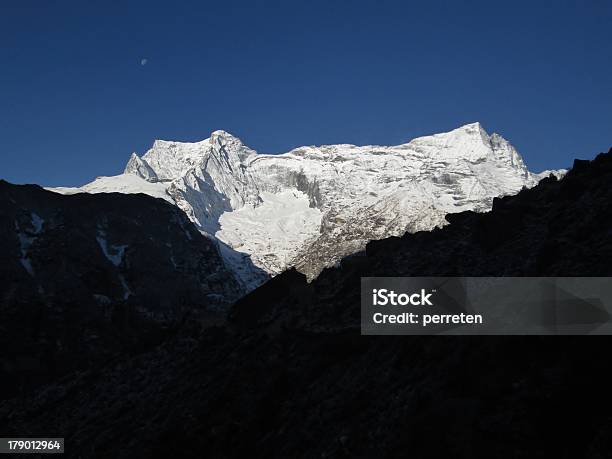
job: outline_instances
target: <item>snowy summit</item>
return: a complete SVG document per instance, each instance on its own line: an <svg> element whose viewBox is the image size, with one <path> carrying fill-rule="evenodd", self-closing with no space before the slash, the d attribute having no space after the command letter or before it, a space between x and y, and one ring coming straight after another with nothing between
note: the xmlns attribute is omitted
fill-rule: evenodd
<svg viewBox="0 0 612 459"><path fill-rule="evenodd" d="M368 241L445 225L445 214L468 210L485 211L490 209L494 197L516 193L523 187L532 187L551 171L534 174L527 169L520 155L511 144L498 134L489 135L479 123L472 123L449 132L418 138L399 146L377 146L333 145L301 147L280 155L259 154L225 131L214 131L208 139L193 143L156 140L151 149L141 157L133 153L122 175L100 178L80 188L55 188L51 190L64 193L87 192L144 193L170 201L182 209L202 232L218 241L223 258L249 290L267 278L294 266L313 279L324 267L334 265L343 257L362 250ZM552 171L559 176L564 171Z"/></svg>

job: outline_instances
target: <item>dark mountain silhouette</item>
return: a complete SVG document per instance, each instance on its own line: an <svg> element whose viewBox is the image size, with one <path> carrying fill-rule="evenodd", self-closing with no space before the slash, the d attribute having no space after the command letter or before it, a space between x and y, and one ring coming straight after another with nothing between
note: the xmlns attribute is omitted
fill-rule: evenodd
<svg viewBox="0 0 612 459"><path fill-rule="evenodd" d="M327 269L311 284L295 270L279 275L236 303L226 324L209 328L196 337L187 327L154 350L82 372L0 405L0 430L6 435L65 435L69 457L318 457L412 457L425 458L608 457L611 448L607 337L399 337L361 336L359 329L360 277L365 276L441 275L500 276L607 276L612 274L612 150L591 161L577 161L564 179L547 178L533 189L495 201L492 212L484 214L469 212L447 216L450 226L437 230L369 243L364 254L343 260L341 269Z"/></svg>
<svg viewBox="0 0 612 459"><path fill-rule="evenodd" d="M104 194L63 196L35 186L16 186L0 180L0 389L4 398L21 389L47 381L73 370L101 364L118 355L144 351L157 345L189 315L202 321L238 297L240 289L233 277L225 268L214 243L202 236L180 210L162 200L143 195Z"/></svg>

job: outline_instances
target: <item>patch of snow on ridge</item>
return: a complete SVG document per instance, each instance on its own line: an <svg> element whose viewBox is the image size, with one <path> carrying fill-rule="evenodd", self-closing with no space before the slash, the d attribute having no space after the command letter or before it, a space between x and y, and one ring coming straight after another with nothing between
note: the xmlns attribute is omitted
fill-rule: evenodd
<svg viewBox="0 0 612 459"><path fill-rule="evenodd" d="M567 172L567 170L563 169L557 169L555 170L545 170L539 173L535 174L538 178L542 179L548 177L552 175L559 179L563 178Z"/></svg>
<svg viewBox="0 0 612 459"><path fill-rule="evenodd" d="M124 277L120 272L118 276L123 289L123 300L127 300L133 293L129 287Z"/></svg>
<svg viewBox="0 0 612 459"><path fill-rule="evenodd" d="M34 232L34 234L39 234L41 231L44 223L44 219L43 219L38 215L34 212L31 212L31 220Z"/></svg>
<svg viewBox="0 0 612 459"><path fill-rule="evenodd" d="M141 193L149 195L153 197L160 198L172 203L174 202L167 192L167 185L163 183L157 182L152 183L139 176L132 174L121 174L116 176L102 176L97 178L92 182L81 187L47 187L46 190L57 192L63 194L90 193L94 194L99 193L111 193L115 192L127 194L136 194Z"/></svg>
<svg viewBox="0 0 612 459"><path fill-rule="evenodd" d="M28 251L35 240L35 237L28 236L22 232L18 232L18 238L20 245L20 249L21 253L20 262L24 268L30 276L34 277L35 274L32 266L31 261L28 255Z"/></svg>
<svg viewBox="0 0 612 459"><path fill-rule="evenodd" d="M21 255L20 260L21 264L30 276L34 277L35 273L29 255L30 249L36 240L42 229L45 221L37 214L31 211L29 226L32 228L21 228L18 222L15 220L15 228L17 232L17 236L19 241Z"/></svg>
<svg viewBox="0 0 612 459"><path fill-rule="evenodd" d="M125 249L129 246L125 245L118 245L108 244L105 232L99 229L96 239L102 251L105 256L114 266L118 267L122 263L124 255Z"/></svg>

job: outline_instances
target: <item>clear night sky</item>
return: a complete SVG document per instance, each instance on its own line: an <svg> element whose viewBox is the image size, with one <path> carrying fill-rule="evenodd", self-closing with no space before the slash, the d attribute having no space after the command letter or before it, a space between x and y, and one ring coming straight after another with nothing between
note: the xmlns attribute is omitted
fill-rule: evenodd
<svg viewBox="0 0 612 459"><path fill-rule="evenodd" d="M481 121L487 130L500 132L517 147L532 170L565 167L575 156L589 158L612 145L612 1L408 1L388 2L362 1L204 2L0 0L0 177L13 182L49 185L81 185L99 175L119 174L132 151L143 153L155 138L190 141L206 138L214 129L226 129L260 152L277 153L302 145L333 143L398 144L417 136L448 130L472 121Z"/></svg>

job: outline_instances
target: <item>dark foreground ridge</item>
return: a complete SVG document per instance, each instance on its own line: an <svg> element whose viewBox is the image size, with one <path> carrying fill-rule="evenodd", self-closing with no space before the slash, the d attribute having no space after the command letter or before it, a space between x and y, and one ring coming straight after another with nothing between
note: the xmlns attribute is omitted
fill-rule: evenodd
<svg viewBox="0 0 612 459"><path fill-rule="evenodd" d="M227 299L236 298L239 288L225 268L214 243L202 236L180 210L162 200L143 195L108 194L63 196L32 185L17 186L0 180L0 391L3 398L74 370L99 365L119 355L140 352L158 344L190 314L201 318L213 309L227 306Z"/></svg>
<svg viewBox="0 0 612 459"><path fill-rule="evenodd" d="M531 276L611 276L612 272L612 151L591 161L578 161L563 180L545 179L535 188L495 201L493 211L485 215L469 212L447 216L451 224L443 229L370 243L365 254L344 260L341 269L327 269L310 285L301 274L291 270L275 278L236 303L227 325L208 328L200 336L185 330L154 350L74 375L26 396L0 404L0 430L7 436L64 436L69 457L319 457L415 457L422 458L607 457L612 446L609 434L611 427L607 337L364 337L359 332L359 281L362 276L444 275Z"/></svg>

